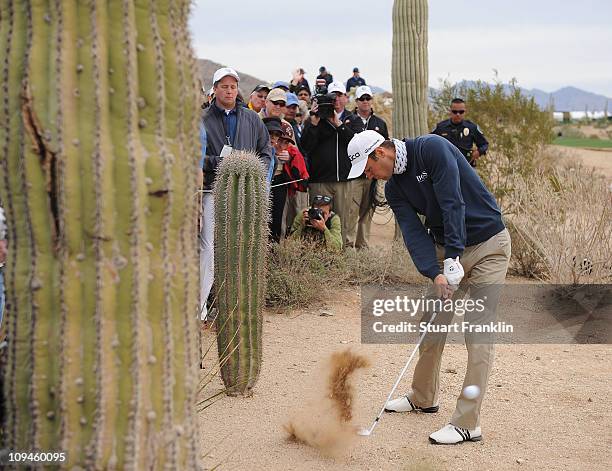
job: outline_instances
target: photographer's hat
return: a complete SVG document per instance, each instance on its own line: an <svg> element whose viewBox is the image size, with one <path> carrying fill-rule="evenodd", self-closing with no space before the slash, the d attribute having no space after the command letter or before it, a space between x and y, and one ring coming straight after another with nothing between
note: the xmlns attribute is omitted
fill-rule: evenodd
<svg viewBox="0 0 612 471"><path fill-rule="evenodd" d="M351 168L348 175L348 179L356 178L363 174L365 168L367 163L368 156L385 141L384 137L376 131L371 130L367 130L360 133L354 135L354 136L349 143L347 148L349 159L351 162Z"/></svg>

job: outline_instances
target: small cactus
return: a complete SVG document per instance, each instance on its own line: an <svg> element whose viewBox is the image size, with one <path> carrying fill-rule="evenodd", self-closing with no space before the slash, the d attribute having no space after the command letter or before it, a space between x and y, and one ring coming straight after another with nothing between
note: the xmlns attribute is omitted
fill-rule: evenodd
<svg viewBox="0 0 612 471"><path fill-rule="evenodd" d="M250 152L237 151L224 158L219 165L214 191L215 205L215 281L218 312L217 321L217 340L219 356L222 360L221 375L228 395L250 395L259 375L262 357L262 310L264 305L265 283L265 266L268 244L268 225L269 203L265 169L256 155Z"/></svg>

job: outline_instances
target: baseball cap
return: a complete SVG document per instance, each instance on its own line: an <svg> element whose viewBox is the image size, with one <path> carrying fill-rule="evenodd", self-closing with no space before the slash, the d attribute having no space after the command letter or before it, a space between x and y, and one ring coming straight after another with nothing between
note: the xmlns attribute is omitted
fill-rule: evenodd
<svg viewBox="0 0 612 471"><path fill-rule="evenodd" d="M277 88L281 88L286 90L284 91L289 91L290 88L288 83L284 81L277 81L272 85L271 89Z"/></svg>
<svg viewBox="0 0 612 471"><path fill-rule="evenodd" d="M298 105L299 103L299 101L297 95L293 93L287 92L289 93L286 93L287 100L286 101L286 106Z"/></svg>
<svg viewBox="0 0 612 471"><path fill-rule="evenodd" d="M264 124L269 132L277 131L278 132L282 134L283 134L283 131L280 118L276 117L267 117L263 119Z"/></svg>
<svg viewBox="0 0 612 471"><path fill-rule="evenodd" d="M359 86L356 90L356 98L358 99L365 95L373 96L372 91L369 86L365 85L361 86Z"/></svg>
<svg viewBox="0 0 612 471"><path fill-rule="evenodd" d="M349 143L347 148L349 159L351 162L351 167L348 175L348 179L358 178L363 173L367 163L368 156L385 141L384 137L376 131L371 130L367 130L360 133L354 135L354 136Z"/></svg>
<svg viewBox="0 0 612 471"><path fill-rule="evenodd" d="M326 69L325 66L321 66L319 69L319 72L323 72L327 70Z"/></svg>
<svg viewBox="0 0 612 471"><path fill-rule="evenodd" d="M270 87L264 84L259 84L261 85L257 85L253 90L252 93L258 92L264 90L265 90L268 92L270 91Z"/></svg>
<svg viewBox="0 0 612 471"><path fill-rule="evenodd" d="M298 93L303 90L307 91L309 94L310 96L311 92L310 89L306 85L302 85L297 88L296 93Z"/></svg>
<svg viewBox="0 0 612 471"><path fill-rule="evenodd" d="M240 79L236 71L232 68L228 67L218 69L214 74L213 77L213 84L217 84L220 80L226 76L231 76L235 78L239 83Z"/></svg>
<svg viewBox="0 0 612 471"><path fill-rule="evenodd" d="M280 121L280 125L282 129L282 135L281 137L288 140L293 144L295 145L294 132L292 127L290 123L284 119Z"/></svg>
<svg viewBox="0 0 612 471"><path fill-rule="evenodd" d="M353 70L354 73L358 73L359 72L359 68L358 67L354 67Z"/></svg>
<svg viewBox="0 0 612 471"><path fill-rule="evenodd" d="M287 93L283 90L279 88L273 88L269 93L266 98L271 101L277 101L281 100L285 102L286 104L287 100Z"/></svg>
<svg viewBox="0 0 612 471"><path fill-rule="evenodd" d="M337 92L344 94L346 93L346 89L342 83L337 81L333 81L328 87L328 93Z"/></svg>

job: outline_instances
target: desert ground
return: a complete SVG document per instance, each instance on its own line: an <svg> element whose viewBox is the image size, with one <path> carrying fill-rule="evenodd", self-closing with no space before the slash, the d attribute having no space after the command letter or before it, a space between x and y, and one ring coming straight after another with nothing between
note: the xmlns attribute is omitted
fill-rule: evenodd
<svg viewBox="0 0 612 471"><path fill-rule="evenodd" d="M248 398L224 397L200 413L202 454L205 469L260 470L447 470L531 469L546 470L612 470L612 395L612 349L610 345L545 344L531 345L497 345L495 360L482 410L483 442L438 447L428 443L428 435L448 422L461 389L467 355L464 345L446 345L441 368L440 411L436 414L385 414L371 437L359 437L338 456L329 457L306 445L288 441L283 425L300 410L311 407L324 392L325 371L331 353L348 348L367 356L372 366L356 376L353 424L368 427L378 412L412 349L413 345L362 345L360 341L360 291L353 288L323 294L320 301L308 307L281 313L267 311L264 316L263 359L262 372L253 396ZM585 164L598 168L612 179L612 152L572 150ZM376 244L388 244L393 236L393 222L385 214L375 217L372 237ZM204 328L202 341L205 348L214 345L204 362L205 372L213 370L217 361L214 332ZM223 389L220 380L216 377L201 394L205 398ZM409 389L414 363L406 374L398 390L403 393ZM530 283L527 279L509 279L513 283Z"/></svg>

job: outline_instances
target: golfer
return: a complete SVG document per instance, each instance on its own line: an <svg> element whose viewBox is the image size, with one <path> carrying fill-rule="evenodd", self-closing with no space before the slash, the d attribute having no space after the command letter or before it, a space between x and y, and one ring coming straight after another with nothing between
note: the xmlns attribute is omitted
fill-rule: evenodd
<svg viewBox="0 0 612 471"><path fill-rule="evenodd" d="M472 296L480 288L504 283L511 252L511 241L495 200L461 152L448 141L436 134L401 140L395 139L386 140L374 130L366 130L354 136L347 147L351 165L349 179L365 174L367 178L386 180L385 195L401 229L406 246L415 265L421 274L431 279L437 294L445 298L451 297L458 286L463 291L469 289ZM480 411L494 357L494 344L475 341L471 334L466 334L468 362L462 390L468 386L475 386L480 393L470 399L464 394L459 395L451 422L429 436L430 442L437 444L455 444L465 441L481 441ZM434 413L438 411L439 373L446 336L440 334L420 345L411 391L406 396L387 402L386 411ZM451 322L452 313L439 313L442 322ZM498 299L491 299L489 308L495 309ZM424 224L418 216L425 216Z"/></svg>

